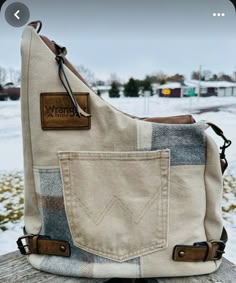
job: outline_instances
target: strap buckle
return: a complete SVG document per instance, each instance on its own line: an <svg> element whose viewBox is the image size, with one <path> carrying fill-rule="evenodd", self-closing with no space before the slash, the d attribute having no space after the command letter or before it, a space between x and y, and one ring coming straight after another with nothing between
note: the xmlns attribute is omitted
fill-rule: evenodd
<svg viewBox="0 0 236 283"><path fill-rule="evenodd" d="M211 259L214 260L220 260L225 252L224 251L224 250L226 246L225 242L221 240L212 240L210 241L213 246L218 246L218 247L216 251L216 255Z"/></svg>
<svg viewBox="0 0 236 283"><path fill-rule="evenodd" d="M26 234L26 235L19 237L16 243L17 243L18 249L19 249L21 254L23 255L27 255L31 254L31 253L27 239L32 238L35 236L32 234ZM24 240L25 242L25 243L23 242Z"/></svg>

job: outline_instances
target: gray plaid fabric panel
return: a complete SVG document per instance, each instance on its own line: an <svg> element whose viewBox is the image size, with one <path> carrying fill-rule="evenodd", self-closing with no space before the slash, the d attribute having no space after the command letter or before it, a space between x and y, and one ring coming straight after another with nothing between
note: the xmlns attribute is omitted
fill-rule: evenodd
<svg viewBox="0 0 236 283"><path fill-rule="evenodd" d="M40 234L50 236L51 238L64 240L69 242L71 247L71 257L67 258L51 256L45 256L41 264L41 269L53 273L77 277L97 278L100 271L103 275L104 274L115 269L119 269L123 272L137 278L141 276L140 265L140 258L136 258L122 263L117 262L98 256L94 255L74 246L68 224L64 204L62 182L59 169L39 169L40 183L40 188L37 194L38 205L43 222ZM201 165L205 164L205 155L204 124L197 123L193 125L176 125L160 124L152 123L151 137L147 137L151 142L151 150L170 149L171 155L171 165ZM105 282L109 279L80 279L81 282ZM155 282L154 279L148 279L149 283Z"/></svg>
<svg viewBox="0 0 236 283"><path fill-rule="evenodd" d="M40 192L37 196L39 209L43 220L42 227L40 234L44 235L48 235L53 239L68 241L71 247L71 257L67 258L63 257L50 256L46 256L41 264L41 269L52 273L77 277L85 277L92 278L97 276L95 270L103 269L112 270L115 265L121 269L128 269L136 275L139 276L140 268L140 259L138 258L127 261L123 263L116 262L99 256L94 255L74 246L68 224L65 211L61 179L59 170L51 169L43 169L40 173ZM99 279L99 282L106 282L109 278L107 279Z"/></svg>
<svg viewBox="0 0 236 283"><path fill-rule="evenodd" d="M162 124L158 124L152 123L152 143L151 150L170 149L171 155L171 165L205 165L205 145L204 134L205 124L198 123L191 125L176 125Z"/></svg>

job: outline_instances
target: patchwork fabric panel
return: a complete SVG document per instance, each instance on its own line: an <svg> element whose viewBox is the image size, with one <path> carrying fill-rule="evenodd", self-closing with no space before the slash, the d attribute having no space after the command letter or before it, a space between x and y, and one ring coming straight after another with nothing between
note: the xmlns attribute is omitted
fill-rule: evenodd
<svg viewBox="0 0 236 283"><path fill-rule="evenodd" d="M102 257L117 261L124 262L130 259L142 256L167 247L169 182L169 150L152 151L112 152L96 151L59 152L59 156L64 195L64 200L67 218L74 243L77 247Z"/></svg>
<svg viewBox="0 0 236 283"><path fill-rule="evenodd" d="M35 178L37 181L37 200L42 220L42 227L40 234L49 236L55 239L68 241L71 247L71 257L67 258L51 256L45 256L40 267L43 270L53 273L77 277L100 278L98 282L104 282L116 275L116 277L137 278L142 277L140 263L141 261L139 257L121 263L92 254L74 246L67 220L64 204L63 192L61 176L59 169L35 169ZM205 125L200 123L192 125L167 125L137 121L137 150L149 150L170 149L170 161L172 166L181 165L205 165L205 146L204 133Z"/></svg>
<svg viewBox="0 0 236 283"><path fill-rule="evenodd" d="M110 277L115 272L116 274L124 277L125 273L127 277L131 274L135 277L140 277L140 259L138 258L126 261L127 262L120 263L101 257L89 253L74 246L68 225L64 204L61 178L59 169L35 169L35 175L37 175L40 184L37 193L38 204L41 216L43 221L40 233L42 235L48 235L53 239L61 239L69 242L71 249L71 257L67 258L51 256L45 256L40 267L43 270L53 273L78 277L101 278L105 273L108 278L111 271ZM100 279L99 282L103 282L109 279Z"/></svg>
<svg viewBox="0 0 236 283"><path fill-rule="evenodd" d="M185 124L181 125L157 124L153 123L152 126L152 135L151 150L164 149L168 148L171 152L171 165L201 165L205 164L205 145L204 134L205 124L201 123L197 123L192 125Z"/></svg>
<svg viewBox="0 0 236 283"><path fill-rule="evenodd" d="M204 122L200 122L193 124L177 124L179 125L171 124L148 123L146 122L137 120L137 150L155 150L170 149L170 157L172 166L184 165L205 165L205 138L204 133L206 126Z"/></svg>

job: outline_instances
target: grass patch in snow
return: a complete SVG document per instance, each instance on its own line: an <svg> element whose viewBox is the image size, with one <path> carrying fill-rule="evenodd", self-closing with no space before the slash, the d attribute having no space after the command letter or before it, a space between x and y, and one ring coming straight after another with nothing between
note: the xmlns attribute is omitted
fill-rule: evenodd
<svg viewBox="0 0 236 283"><path fill-rule="evenodd" d="M224 177L224 187L223 202L222 207L223 215L224 219L229 221L229 214L232 213L236 213L236 177L232 176L233 175L229 175Z"/></svg>
<svg viewBox="0 0 236 283"><path fill-rule="evenodd" d="M23 215L24 202L23 185L23 172L15 172L8 174L2 174L0 177L0 230L4 231L10 228L8 224L13 224L18 222L22 219Z"/></svg>

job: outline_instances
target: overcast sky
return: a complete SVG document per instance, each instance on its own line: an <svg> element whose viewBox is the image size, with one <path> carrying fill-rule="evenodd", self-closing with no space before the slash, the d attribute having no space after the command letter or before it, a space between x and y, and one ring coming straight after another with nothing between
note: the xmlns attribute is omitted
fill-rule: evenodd
<svg viewBox="0 0 236 283"><path fill-rule="evenodd" d="M97 79L108 79L111 73L115 73L124 80L131 76L142 79L146 74L150 74L161 70L170 75L179 72L189 77L191 71L199 69L199 65L203 65L203 69L211 70L216 73L221 72L232 73L236 71L236 14L232 3L228 0L99 0L69 0L65 1L59 0L28 0L22 1L30 8L30 21L40 19L43 23L42 34L67 47L69 60L75 65L82 64L94 72ZM20 69L20 41L23 28L14 28L8 25L5 20L4 13L7 6L14 1L7 1L2 8L0 20L0 66ZM225 13L224 17L214 17L213 13Z"/></svg>

